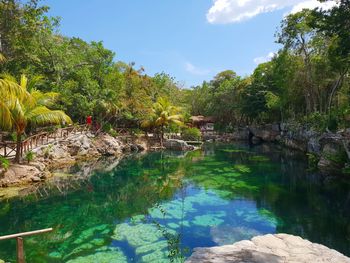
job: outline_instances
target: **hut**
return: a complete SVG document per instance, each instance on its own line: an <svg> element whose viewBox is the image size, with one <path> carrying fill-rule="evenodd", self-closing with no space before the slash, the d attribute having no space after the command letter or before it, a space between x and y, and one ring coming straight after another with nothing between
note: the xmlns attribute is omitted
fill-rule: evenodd
<svg viewBox="0 0 350 263"><path fill-rule="evenodd" d="M214 126L215 122L213 117L209 116L207 117L200 115L196 116L193 116L190 118L191 124L190 126L198 128L202 133L203 134L213 133L214 131Z"/></svg>

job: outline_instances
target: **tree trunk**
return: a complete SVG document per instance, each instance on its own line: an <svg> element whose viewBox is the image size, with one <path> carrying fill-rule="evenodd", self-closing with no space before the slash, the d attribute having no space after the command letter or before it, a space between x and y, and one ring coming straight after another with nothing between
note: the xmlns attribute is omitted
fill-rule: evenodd
<svg viewBox="0 0 350 263"><path fill-rule="evenodd" d="M331 112L331 108L334 95L336 91L341 85L345 74L341 74L340 76L333 86L329 97L328 106L328 113L330 117Z"/></svg>
<svg viewBox="0 0 350 263"><path fill-rule="evenodd" d="M22 134L20 133L15 134L17 135L16 146L16 150L15 163L19 163L21 158L21 150L22 138L21 140Z"/></svg>
<svg viewBox="0 0 350 263"><path fill-rule="evenodd" d="M164 132L164 128L162 124L161 129L161 135L160 142L162 148L163 146Z"/></svg>

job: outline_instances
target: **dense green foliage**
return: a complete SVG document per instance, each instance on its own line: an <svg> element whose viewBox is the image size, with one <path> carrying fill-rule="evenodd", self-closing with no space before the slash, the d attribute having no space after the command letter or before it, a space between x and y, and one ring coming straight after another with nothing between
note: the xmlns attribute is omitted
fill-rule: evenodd
<svg viewBox="0 0 350 263"><path fill-rule="evenodd" d="M283 46L275 55L271 61L259 65L251 76L244 78L239 77L232 71L225 71L220 73L211 81L194 88L189 100L194 114L210 115L215 116L221 127L228 130L236 125L241 124L294 120L307 123L321 130L343 127L349 127L350 115L350 87L349 83L350 49L350 1L342 1L338 6L328 11L316 10L304 10L298 13L289 15L282 21L280 30L276 34L277 42Z"/></svg>
<svg viewBox="0 0 350 263"><path fill-rule="evenodd" d="M184 128L182 131L182 138L187 141L197 141L201 139L201 132L198 128L194 128L195 127L191 128Z"/></svg>
<svg viewBox="0 0 350 263"><path fill-rule="evenodd" d="M224 71L216 75L213 79L189 90L182 89L174 79L165 73L160 73L153 76L146 75L143 68L136 69L134 64L117 61L114 53L103 46L102 42L87 43L83 39L67 37L59 33L59 18L47 16L49 7L40 5L38 0L29 0L24 3L18 0L0 0L0 72L17 77L24 73L30 79L40 78L40 84L36 88L43 92L58 92L60 96L54 107L69 113L74 122L83 122L89 114L103 127L110 124L112 128L119 127L140 128L145 119L150 119L154 114L154 104L161 98L168 100L171 105L182 109L181 115L210 115L216 118L217 128L229 131L238 125L266 122L276 122L292 120L306 123L320 130L348 127L350 120L350 96L349 77L350 55L350 6L349 1L344 0L331 10L305 10L285 17L276 35L276 40L282 46L271 61L258 65L250 77L241 77L231 70Z"/></svg>
<svg viewBox="0 0 350 263"><path fill-rule="evenodd" d="M172 103L180 106L183 95L181 90L177 86L175 80L165 73L159 73L152 77L146 75L143 68L135 69L133 63L128 64L121 62L115 62L115 54L103 46L102 42L94 42L88 43L78 38L65 37L59 33L59 18L47 16L48 7L40 5L38 0L30 0L25 3L17 0L0 0L0 52L6 59L0 66L0 72L18 76L24 73L30 79L39 75L42 81L38 89L42 91L53 91L61 94L55 107L69 113L74 122L85 122L86 116L90 115L103 126L107 122L117 126L139 127L142 118L152 112L152 106L160 96L167 98Z"/></svg>

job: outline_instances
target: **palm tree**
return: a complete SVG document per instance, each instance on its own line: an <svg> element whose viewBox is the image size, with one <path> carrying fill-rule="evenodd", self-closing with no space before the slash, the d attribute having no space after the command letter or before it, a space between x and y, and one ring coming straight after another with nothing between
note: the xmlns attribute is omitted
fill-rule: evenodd
<svg viewBox="0 0 350 263"><path fill-rule="evenodd" d="M6 61L6 57L1 53L0 54L0 64L5 62Z"/></svg>
<svg viewBox="0 0 350 263"><path fill-rule="evenodd" d="M158 98L157 102L153 104L151 116L147 119L142 122L141 126L145 128L153 128L160 127L160 140L161 146L163 146L164 128L170 126L168 125L174 124L180 126L184 125L182 121L183 117L180 113L181 113L181 108L177 107L173 105L165 98Z"/></svg>
<svg viewBox="0 0 350 263"><path fill-rule="evenodd" d="M22 75L19 83L17 84L12 76L6 75L0 79L0 128L11 131L15 131L17 136L17 141L15 162L20 162L20 153L22 140L22 136L25 132L26 126L31 125L31 127L42 126L50 124L71 123L71 119L62 111L49 109L53 104L58 95L59 94L51 92L47 93L43 93L35 88L41 79L40 77L33 78L30 82L25 75Z"/></svg>

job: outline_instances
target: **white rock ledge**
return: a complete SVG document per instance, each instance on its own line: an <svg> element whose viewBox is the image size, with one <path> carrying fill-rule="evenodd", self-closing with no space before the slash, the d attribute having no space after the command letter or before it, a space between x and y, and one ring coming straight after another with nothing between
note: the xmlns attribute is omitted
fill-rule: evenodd
<svg viewBox="0 0 350 263"><path fill-rule="evenodd" d="M322 245L314 243L296 236L284 234L269 234L267 235L254 237L251 241L247 240L242 241L229 245L207 248L196 248L193 254L185 263L197 263L201 262L206 263L262 263L322 263L350 263L350 259L337 251Z"/></svg>

